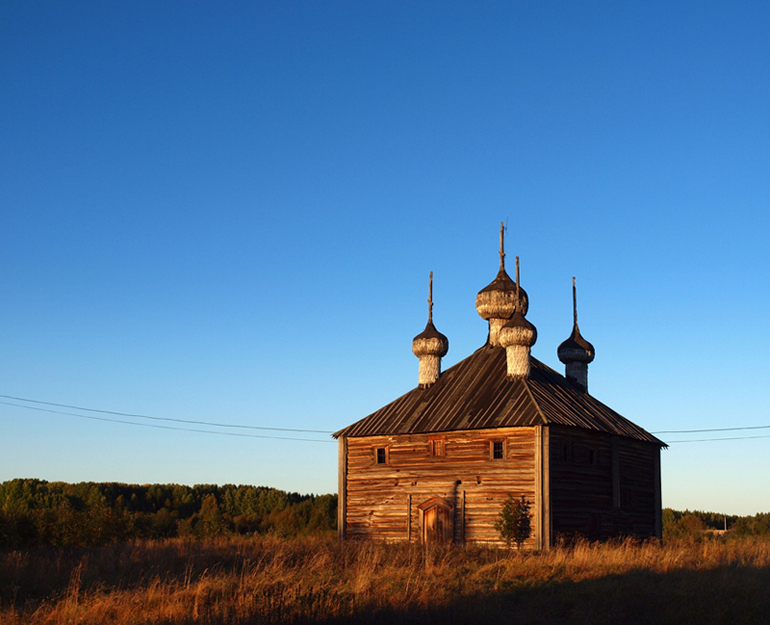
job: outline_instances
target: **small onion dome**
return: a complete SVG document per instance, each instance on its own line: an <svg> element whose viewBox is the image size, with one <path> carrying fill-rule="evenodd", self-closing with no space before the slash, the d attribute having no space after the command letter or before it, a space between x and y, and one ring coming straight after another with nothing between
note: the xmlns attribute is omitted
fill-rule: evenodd
<svg viewBox="0 0 770 625"><path fill-rule="evenodd" d="M476 308L479 315L485 320L496 319L510 319L516 309L516 284L508 275L502 266L495 279L477 294L476 301ZM521 302L522 313L526 315L528 308L528 297L524 289L520 288L519 295Z"/></svg>
<svg viewBox="0 0 770 625"><path fill-rule="evenodd" d="M424 331L418 335L413 339L412 350L415 355L420 358L427 356L443 357L447 354L449 345L448 338L437 330L430 318Z"/></svg>
<svg viewBox="0 0 770 625"><path fill-rule="evenodd" d="M536 343L537 337L537 331L534 325L529 322L524 316L521 311L516 310L510 320L500 329L499 338L501 346L505 348L516 346L530 348ZM519 292L523 294L523 289Z"/></svg>
<svg viewBox="0 0 770 625"><path fill-rule="evenodd" d="M582 337L577 324L574 324L570 337L559 345L557 352L558 357L561 362L565 364L576 362L588 364L594 360L595 352L593 345Z"/></svg>
<svg viewBox="0 0 770 625"><path fill-rule="evenodd" d="M506 349L506 363L507 375L509 379L526 378L530 376L530 349L535 344L537 337L537 331L533 324L526 320L523 314L517 310L508 322L500 328L498 337L500 345Z"/></svg>

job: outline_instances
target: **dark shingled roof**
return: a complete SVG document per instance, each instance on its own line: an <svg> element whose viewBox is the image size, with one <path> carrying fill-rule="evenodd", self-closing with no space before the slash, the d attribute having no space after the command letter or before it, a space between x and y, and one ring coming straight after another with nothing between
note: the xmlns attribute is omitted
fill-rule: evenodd
<svg viewBox="0 0 770 625"><path fill-rule="evenodd" d="M445 371L436 383L427 389L416 388L359 421L337 432L333 436L356 437L541 425L558 425L574 427L621 436L665 446L661 441L577 387L555 371L536 359L531 357L531 373L528 379L508 380L505 349L497 346L485 345L470 356Z"/></svg>

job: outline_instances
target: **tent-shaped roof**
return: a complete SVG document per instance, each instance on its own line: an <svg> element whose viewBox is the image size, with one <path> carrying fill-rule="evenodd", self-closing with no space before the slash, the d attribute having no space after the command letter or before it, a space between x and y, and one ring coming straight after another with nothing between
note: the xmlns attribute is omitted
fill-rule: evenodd
<svg viewBox="0 0 770 625"><path fill-rule="evenodd" d="M661 441L588 394L577 388L565 378L535 358L531 358L531 372L529 378L511 380L507 376L505 349L487 344L443 373L435 384L426 389L416 388L359 421L335 433L334 437L353 437L438 432L506 427L545 425L563 425L621 436L665 446Z"/></svg>

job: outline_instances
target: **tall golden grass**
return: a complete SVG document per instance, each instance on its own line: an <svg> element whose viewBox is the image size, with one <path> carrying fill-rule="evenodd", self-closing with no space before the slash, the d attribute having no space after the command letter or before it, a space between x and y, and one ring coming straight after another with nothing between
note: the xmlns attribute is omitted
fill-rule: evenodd
<svg viewBox="0 0 770 625"><path fill-rule="evenodd" d="M369 543L339 545L333 537L286 540L271 537L233 538L195 542L178 539L154 542L135 542L91 549L0 552L0 622L4 625L33 624L128 624L365 623L705 623L770 623L770 540L756 538L685 541L662 545L657 543L581 544L540 553L469 547L424 548L418 545Z"/></svg>

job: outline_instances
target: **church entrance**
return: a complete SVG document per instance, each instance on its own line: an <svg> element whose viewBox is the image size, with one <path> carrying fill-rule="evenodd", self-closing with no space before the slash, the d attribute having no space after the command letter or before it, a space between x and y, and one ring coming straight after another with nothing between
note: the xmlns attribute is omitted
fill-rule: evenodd
<svg viewBox="0 0 770 625"><path fill-rule="evenodd" d="M421 512L422 538L423 542L427 544L434 544L451 543L453 540L453 506L443 498L435 497L418 506Z"/></svg>

